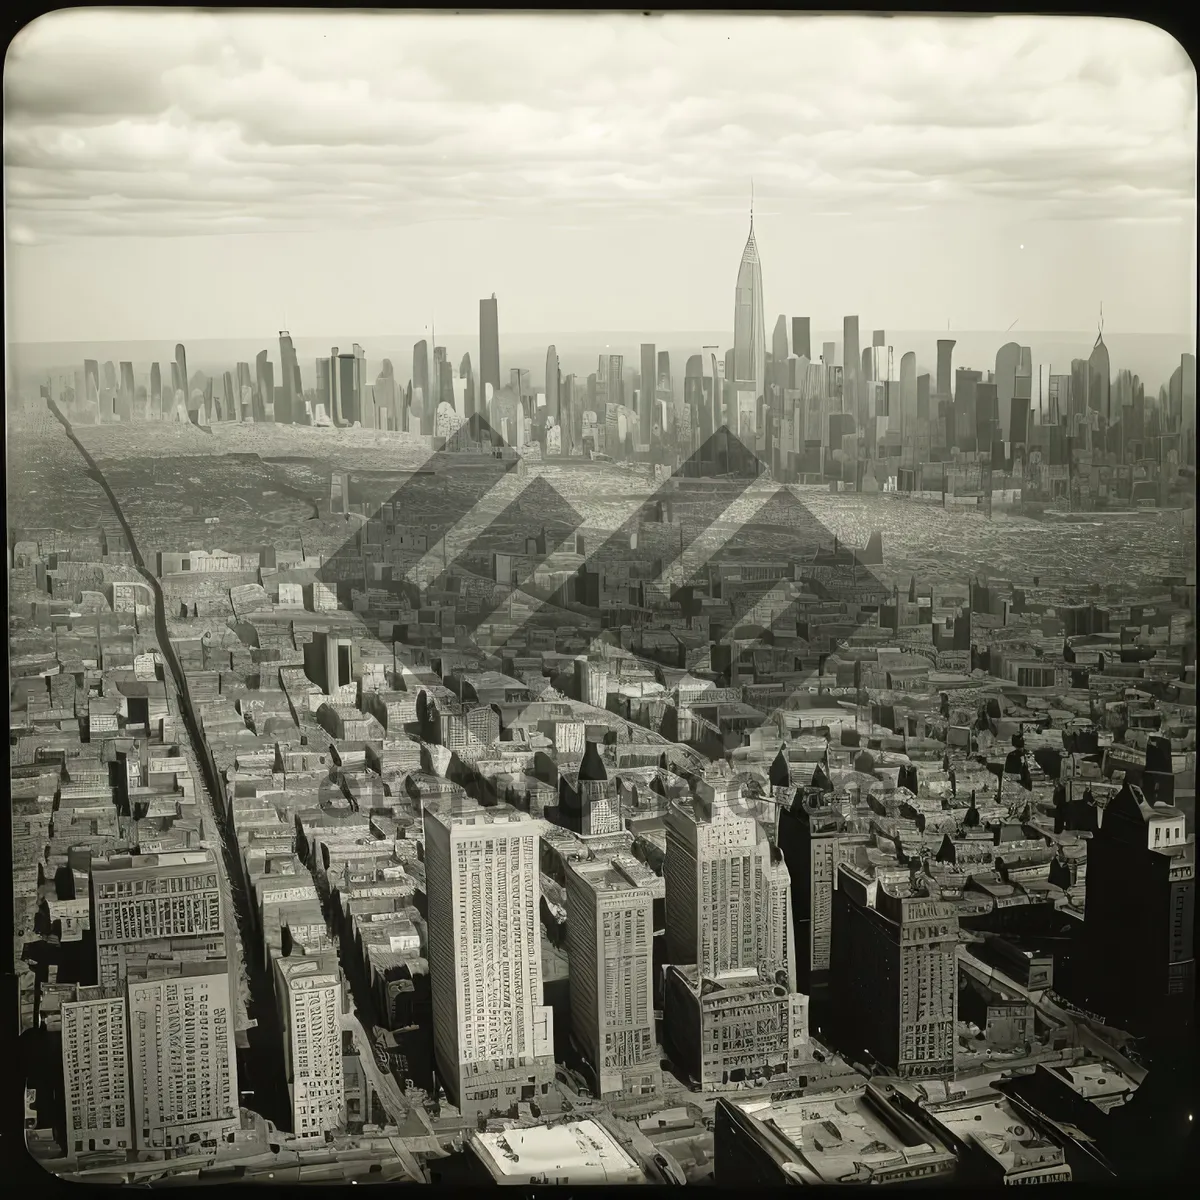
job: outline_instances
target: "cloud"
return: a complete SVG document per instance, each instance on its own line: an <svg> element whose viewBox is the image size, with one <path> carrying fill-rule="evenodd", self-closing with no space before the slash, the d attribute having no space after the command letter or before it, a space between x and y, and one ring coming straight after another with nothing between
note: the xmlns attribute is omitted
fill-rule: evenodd
<svg viewBox="0 0 1200 1200"><path fill-rule="evenodd" d="M855 18L293 14L68 10L38 19L13 40L5 66L5 157L10 225L43 239L126 234L172 236L221 228L303 229L354 222L387 224L544 210L716 213L743 206L751 175L760 194L797 212L864 212L994 204L1023 205L1022 215L1160 220L1195 206L1196 75L1179 44L1151 25L1098 18Z"/></svg>

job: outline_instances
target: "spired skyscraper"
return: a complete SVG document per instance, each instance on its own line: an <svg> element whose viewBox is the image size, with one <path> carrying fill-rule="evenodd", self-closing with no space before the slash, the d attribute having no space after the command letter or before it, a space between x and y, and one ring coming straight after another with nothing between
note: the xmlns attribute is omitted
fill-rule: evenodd
<svg viewBox="0 0 1200 1200"><path fill-rule="evenodd" d="M763 303L761 265L753 228L753 212L751 207L750 231L739 268L735 297L734 349L735 383L737 391L752 390L755 402L764 398L766 365L765 318Z"/></svg>

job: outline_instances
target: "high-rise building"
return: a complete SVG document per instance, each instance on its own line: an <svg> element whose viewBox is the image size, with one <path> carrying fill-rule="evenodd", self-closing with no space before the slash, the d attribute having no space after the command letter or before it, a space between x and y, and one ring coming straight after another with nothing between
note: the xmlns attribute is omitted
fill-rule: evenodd
<svg viewBox="0 0 1200 1200"><path fill-rule="evenodd" d="M130 1068L125 996L120 988L78 987L74 999L61 1004L62 1059L66 1124L66 1157L98 1151L132 1150L133 1109L130 1091Z"/></svg>
<svg viewBox="0 0 1200 1200"><path fill-rule="evenodd" d="M161 419L163 415L161 371L159 362L155 362L151 364L150 381L150 402L151 414L154 419Z"/></svg>
<svg viewBox="0 0 1200 1200"><path fill-rule="evenodd" d="M1021 347L1016 342L1009 342L1000 347L996 355L995 378L1000 425L997 436L1000 441L1008 441L1011 422L1012 400L1016 394L1016 378L1021 359Z"/></svg>
<svg viewBox="0 0 1200 1200"><path fill-rule="evenodd" d="M1107 420L1113 419L1110 405L1111 373L1109 352L1102 338L1099 334L1087 364L1088 378L1088 390L1087 403L1089 410L1094 411Z"/></svg>
<svg viewBox="0 0 1200 1200"><path fill-rule="evenodd" d="M551 345L547 348L546 365L545 392L548 413L554 417L556 422L561 424L563 415L561 406L560 387L560 372L558 356L555 346Z"/></svg>
<svg viewBox="0 0 1200 1200"><path fill-rule="evenodd" d="M859 320L857 316L845 316L843 324L843 404L842 411L854 415L858 429L864 428L865 418L861 401L865 400L865 387L860 387L861 357L859 338Z"/></svg>
<svg viewBox="0 0 1200 1200"><path fill-rule="evenodd" d="M421 433L432 433L432 424L430 368L427 342L422 339L415 344L413 351L412 384L414 392L414 408L418 406L417 395L418 391L420 396L420 409L412 418L414 432L418 427Z"/></svg>
<svg viewBox="0 0 1200 1200"><path fill-rule="evenodd" d="M752 391L756 401L766 395L766 343L761 266L751 213L750 229L739 267L735 296L733 377L736 383Z"/></svg>
<svg viewBox="0 0 1200 1200"><path fill-rule="evenodd" d="M177 974L129 983L128 997L135 1144L138 1149L186 1152L193 1143L212 1148L241 1125L229 970L226 961L206 963L186 962Z"/></svg>
<svg viewBox="0 0 1200 1200"><path fill-rule="evenodd" d="M848 1052L865 1052L884 1066L902 1076L938 1076L953 1073L957 1014L957 964L958 918L953 903L920 894L909 883L887 884L844 861L837 867L830 952L830 987L835 1035Z"/></svg>
<svg viewBox="0 0 1200 1200"><path fill-rule="evenodd" d="M185 346L181 343L176 345L175 352L175 363L178 369L179 381L176 385L176 389L182 389L185 394L185 400L190 394L190 379L187 369Z"/></svg>
<svg viewBox="0 0 1200 1200"><path fill-rule="evenodd" d="M936 397L943 399L951 399L953 378L952 371L952 362L953 352L956 342L952 339L938 339L937 344Z"/></svg>
<svg viewBox="0 0 1200 1200"><path fill-rule="evenodd" d="M798 988L805 993L827 982L830 964L833 900L837 869L841 862L853 861L856 846L867 843L870 835L847 832L845 819L833 807L798 798L789 807L781 809L778 819L778 843L786 861L791 882L790 894L796 950L796 975Z"/></svg>
<svg viewBox="0 0 1200 1200"><path fill-rule="evenodd" d="M281 381L284 399L282 405L278 406L275 416L276 423L296 424L301 423L303 403L302 398L302 390L299 384L299 371L294 347L288 331L280 331Z"/></svg>
<svg viewBox="0 0 1200 1200"><path fill-rule="evenodd" d="M99 985L109 987L123 985L127 979L145 977L155 959L169 959L174 951L224 958L225 944L217 866L211 850L191 850L156 854L124 856L93 860L91 879L91 922L96 944Z"/></svg>
<svg viewBox="0 0 1200 1200"><path fill-rule="evenodd" d="M491 384L494 393L500 393L500 366L498 332L498 313L496 296L494 292L489 299L481 299L479 303L480 317L480 370L479 377L481 398L486 395L486 385ZM414 386L418 386L416 375L416 368L414 366Z"/></svg>
<svg viewBox="0 0 1200 1200"><path fill-rule="evenodd" d="M1184 810L1148 798L1143 788L1126 782L1105 809L1103 823L1089 842L1084 927L1090 1007L1118 1027L1143 1036L1157 1028L1182 1029L1194 1016L1194 940L1195 838L1187 834Z"/></svg>
<svg viewBox="0 0 1200 1200"><path fill-rule="evenodd" d="M810 321L810 317L792 317L792 339L791 352L793 356L812 359Z"/></svg>
<svg viewBox="0 0 1200 1200"><path fill-rule="evenodd" d="M552 1010L543 1004L539 903L539 823L506 804L483 808L455 804L454 811L426 811L424 819L431 987L434 1019L434 1052L437 1075L454 1105L469 1117L510 1108L548 1092L554 1073Z"/></svg>
<svg viewBox="0 0 1200 1200"><path fill-rule="evenodd" d="M286 1072L293 1113L293 1131L301 1137L321 1137L326 1133L346 1126L342 1044L343 985L335 953L278 957L274 960L276 996L280 1011Z"/></svg>
<svg viewBox="0 0 1200 1200"><path fill-rule="evenodd" d="M269 362L267 350L262 350L256 357L256 380L257 386L254 418L255 422L265 422L271 419L274 409L274 378L273 365ZM189 412L192 411L192 404L189 399Z"/></svg>
<svg viewBox="0 0 1200 1200"><path fill-rule="evenodd" d="M697 782L693 799L673 804L666 817L666 933L668 962L679 965L696 964L701 978L756 977L773 980L781 971L794 991L795 961L787 868L752 815L742 807L740 782L728 772L713 767Z"/></svg>
<svg viewBox="0 0 1200 1200"><path fill-rule="evenodd" d="M639 443L648 445L651 440L657 383L657 357L656 348L653 343L642 343L640 347L640 376L637 411L638 415Z"/></svg>
<svg viewBox="0 0 1200 1200"><path fill-rule="evenodd" d="M570 863L566 875L570 1013L572 1037L593 1073L593 1092L602 1098L615 1094L643 1094L654 1091L661 1082L656 1040L652 979L653 893L639 883L638 862L618 854L611 862L593 861Z"/></svg>

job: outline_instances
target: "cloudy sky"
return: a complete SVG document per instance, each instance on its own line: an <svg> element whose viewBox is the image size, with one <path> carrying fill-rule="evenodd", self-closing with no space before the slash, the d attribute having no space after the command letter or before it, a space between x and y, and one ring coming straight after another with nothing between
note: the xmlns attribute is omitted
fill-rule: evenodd
<svg viewBox="0 0 1200 1200"><path fill-rule="evenodd" d="M448 333L474 330L479 296L499 294L503 327L512 332L720 330L732 325L732 296L753 177L767 311L811 314L816 329L838 328L843 313L861 313L864 327L1055 330L1094 330L1100 301L1112 330L1188 332L1195 324L1196 74L1180 45L1152 25L1096 18L1036 19L303 15L74 10L42 16L14 39L4 66L8 336L15 341L269 336L286 322L298 336L419 330L432 319Z"/></svg>

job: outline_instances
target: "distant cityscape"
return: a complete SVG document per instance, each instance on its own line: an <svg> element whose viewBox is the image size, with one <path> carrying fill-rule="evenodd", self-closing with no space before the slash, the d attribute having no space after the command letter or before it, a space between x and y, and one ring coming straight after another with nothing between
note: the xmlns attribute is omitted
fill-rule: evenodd
<svg viewBox="0 0 1200 1200"><path fill-rule="evenodd" d="M1110 361L1101 320L1092 353L1035 379L1030 347L1007 341L986 369L954 365L954 336L937 341L936 373L847 315L841 342L812 343L809 317L767 319L754 214L734 280L733 347L696 346L682 364L651 343L609 348L586 378L562 371L557 350L501 377L502 301L480 299L478 357L453 361L434 333L370 380L359 343L300 366L291 337L219 372L190 371L184 343L151 365L90 359L9 394L10 776L26 1147L53 1174L88 1183L413 1181L435 1184L1019 1184L1144 1181L1179 1155L1192 1131L1196 740L1195 355L1185 353L1166 381L1144 380Z"/></svg>

